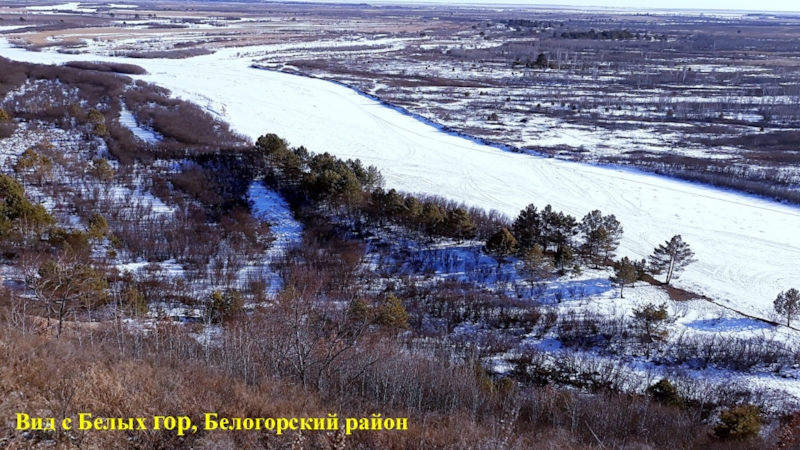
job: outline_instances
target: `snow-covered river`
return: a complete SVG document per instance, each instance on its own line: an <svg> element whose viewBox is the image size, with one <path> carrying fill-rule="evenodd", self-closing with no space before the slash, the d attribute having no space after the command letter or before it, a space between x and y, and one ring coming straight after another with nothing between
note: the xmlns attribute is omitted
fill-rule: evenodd
<svg viewBox="0 0 800 450"><path fill-rule="evenodd" d="M240 57L241 48L183 60L124 60L145 67L151 74L137 78L162 85L182 97L198 103L230 123L237 130L253 138L270 131L314 152L329 152L343 158L360 158L364 163L377 165L387 178L387 185L407 191L437 194L515 216L526 204L552 205L580 218L593 208L616 215L626 229L620 254L641 258L652 252L653 247L678 233L693 247L699 262L689 267L677 285L700 292L747 312L767 317L778 291L800 286L800 208L634 171L599 167L511 153L446 133L334 83L251 68L252 59ZM119 58L23 51L0 41L0 57L42 63L58 63L74 60L123 60ZM269 46L246 50L270 50Z"/></svg>

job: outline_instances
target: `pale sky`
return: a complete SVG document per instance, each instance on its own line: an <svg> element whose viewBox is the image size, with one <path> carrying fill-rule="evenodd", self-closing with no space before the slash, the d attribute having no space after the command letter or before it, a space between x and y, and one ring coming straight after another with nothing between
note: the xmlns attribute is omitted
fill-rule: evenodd
<svg viewBox="0 0 800 450"><path fill-rule="evenodd" d="M800 0L568 0L564 1L554 0L332 0L337 1L364 3L438 4L458 4L480 5L551 6L564 7L577 6L607 8L630 8L638 10L653 9L683 9L716 10L765 11L779 11L800 12Z"/></svg>

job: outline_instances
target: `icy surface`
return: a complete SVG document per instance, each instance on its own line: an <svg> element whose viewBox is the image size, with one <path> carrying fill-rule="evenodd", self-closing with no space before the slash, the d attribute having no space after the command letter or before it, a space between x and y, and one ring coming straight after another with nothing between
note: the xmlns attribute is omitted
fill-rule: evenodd
<svg viewBox="0 0 800 450"><path fill-rule="evenodd" d="M777 292L800 284L800 209L735 193L628 170L604 168L513 153L449 134L340 85L320 80L249 68L251 60L242 56L243 49L255 54L271 49L267 47L222 50L217 53L184 60L137 60L150 74L138 78L167 87L180 96L200 104L252 138L271 131L314 152L330 152L342 158L359 158L366 164L374 164L384 172L388 186L412 192L437 194L486 208L494 208L513 216L529 202L541 206L548 204L580 218L594 208L617 216L625 228L620 254L642 259L658 244L678 233L693 247L699 262L689 267L677 285L710 296L733 307L768 318ZM27 52L0 43L0 55L14 59L45 63L59 63L83 57L88 60L122 60L91 55L62 55L52 52Z"/></svg>

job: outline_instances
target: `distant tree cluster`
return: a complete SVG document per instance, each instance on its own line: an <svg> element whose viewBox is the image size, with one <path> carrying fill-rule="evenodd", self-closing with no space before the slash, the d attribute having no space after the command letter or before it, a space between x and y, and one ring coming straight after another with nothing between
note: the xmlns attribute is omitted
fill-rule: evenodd
<svg viewBox="0 0 800 450"><path fill-rule="evenodd" d="M566 31L561 33L561 38L572 39L581 39L604 40L627 40L636 38L636 35L626 30L612 30L596 31L592 29L588 31Z"/></svg>
<svg viewBox="0 0 800 450"><path fill-rule="evenodd" d="M544 21L524 19L509 19L506 23L511 27L539 28L554 28L554 23L550 21Z"/></svg>
<svg viewBox="0 0 800 450"><path fill-rule="evenodd" d="M613 257L623 231L621 226L613 215L604 216L597 210L590 212L579 223L573 216L554 210L550 204L540 210L533 203L521 211L510 228L502 228L491 235L483 250L497 258L499 262L515 253L523 259L529 272L539 278L546 272L545 267L556 267L563 273L581 258L592 263L596 266Z"/></svg>
<svg viewBox="0 0 800 450"><path fill-rule="evenodd" d="M523 261L526 272L535 280L551 275L549 269L556 268L563 275L568 269L579 270L582 263L590 264L597 268L604 264L614 267L614 275L610 277L611 281L620 287L621 298L625 287L645 278L646 274L665 275L665 284L669 284L682 271L695 260L693 252L678 234L664 244L658 246L648 260L635 261L625 257L617 261L613 259L623 234L623 227L614 215L603 215L601 211L594 210L587 214L578 222L573 216L554 210L550 204L540 210L532 203L520 212L510 229L503 227L490 236L483 247L484 252L495 257L500 265L509 257L516 255Z"/></svg>

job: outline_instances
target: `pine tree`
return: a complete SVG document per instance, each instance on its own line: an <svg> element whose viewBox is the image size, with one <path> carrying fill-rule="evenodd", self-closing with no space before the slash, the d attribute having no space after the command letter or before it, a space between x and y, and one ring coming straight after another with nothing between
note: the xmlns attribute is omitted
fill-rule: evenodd
<svg viewBox="0 0 800 450"><path fill-rule="evenodd" d="M32 177L40 187L43 185L45 180L49 179L52 175L53 165L52 160L48 157L40 154L30 147L19 157L13 167L14 173Z"/></svg>
<svg viewBox="0 0 800 450"><path fill-rule="evenodd" d="M373 315L368 304L365 299L359 297L351 301L348 307L347 313L347 317L350 321L361 324L362 323L367 323L371 322Z"/></svg>
<svg viewBox="0 0 800 450"><path fill-rule="evenodd" d="M98 240L102 239L108 232L109 227L107 222L105 218L99 213L94 213L90 218L88 222L88 235L92 238Z"/></svg>
<svg viewBox="0 0 800 450"><path fill-rule="evenodd" d="M427 235L432 238L436 234L440 233L444 220L444 216L439 208L432 202L425 202L423 205L422 212L420 218L421 223Z"/></svg>
<svg viewBox="0 0 800 450"><path fill-rule="evenodd" d="M0 237L5 236L15 229L24 235L39 234L47 227L55 223L55 219L50 215L42 205L32 203L26 198L24 189L21 184L8 175L0 174Z"/></svg>
<svg viewBox="0 0 800 450"><path fill-rule="evenodd" d="M415 223L422 214L423 206L414 196L410 196L406 198L404 203L405 209L405 220L406 224L411 224Z"/></svg>
<svg viewBox="0 0 800 450"><path fill-rule="evenodd" d="M492 235L487 241L483 248L483 251L495 257L498 263L498 267L500 267L507 257L517 252L518 246L517 241L507 228L503 228Z"/></svg>
<svg viewBox="0 0 800 450"><path fill-rule="evenodd" d="M527 272L529 279L533 282L537 282L544 278L551 276L552 265L549 259L545 257L543 247L536 243L532 248L526 251L523 255L523 260L525 271Z"/></svg>
<svg viewBox="0 0 800 450"><path fill-rule="evenodd" d="M130 286L121 293L120 299L122 308L129 314L136 316L144 316L148 311L148 304L146 298L140 291L133 287Z"/></svg>
<svg viewBox="0 0 800 450"><path fill-rule="evenodd" d="M386 295L382 304L379 308L375 322L380 325L396 330L408 328L408 312L402 304L401 300L393 294L390 293Z"/></svg>
<svg viewBox="0 0 800 450"><path fill-rule="evenodd" d="M663 378L653 385L647 388L646 392L656 401L666 405L679 406L683 406L683 400L680 396L676 387L665 378Z"/></svg>
<svg viewBox="0 0 800 450"><path fill-rule="evenodd" d="M544 53L540 53L537 57L536 61L534 63L536 67L540 68L544 68L548 67L548 61L547 57Z"/></svg>
<svg viewBox="0 0 800 450"><path fill-rule="evenodd" d="M609 279L620 287L620 298L624 298L623 291L625 286L633 284L638 278L638 273L635 265L630 261L628 257L624 257L619 261L614 263L615 274Z"/></svg>
<svg viewBox="0 0 800 450"><path fill-rule="evenodd" d="M562 276L566 271L566 267L574 261L574 255L571 248L567 245L563 244L558 247L554 260L556 265L559 269Z"/></svg>
<svg viewBox="0 0 800 450"><path fill-rule="evenodd" d="M275 134L267 134L258 138L255 145L261 151L266 160L274 160L282 156L288 152L288 143Z"/></svg>
<svg viewBox="0 0 800 450"><path fill-rule="evenodd" d="M682 271L690 264L696 261L693 257L694 255L688 244L683 241L680 235L676 235L664 244L657 246L649 259L649 269L654 274L666 274L665 284L669 285L673 278L678 278L678 274Z"/></svg>
<svg viewBox="0 0 800 450"><path fill-rule="evenodd" d="M384 214L392 218L398 219L406 215L405 199L394 189L390 189L386 194L384 201Z"/></svg>
<svg viewBox="0 0 800 450"><path fill-rule="evenodd" d="M556 249L563 245L572 246L571 238L577 234L577 223L574 217L554 210L549 204L542 211L540 216L542 225L543 246L547 249L552 244Z"/></svg>
<svg viewBox="0 0 800 450"><path fill-rule="evenodd" d="M103 302L108 298L107 294L108 284L102 273L96 270L90 265L73 258L64 258L56 260L48 260L41 264L36 272L26 274L26 283L44 306L48 324L51 319L57 320L57 337L61 335L64 320L81 307L95 307Z"/></svg>
<svg viewBox="0 0 800 450"><path fill-rule="evenodd" d="M89 173L99 179L103 181L111 181L114 177L114 170L105 158L96 158L92 161Z"/></svg>
<svg viewBox="0 0 800 450"><path fill-rule="evenodd" d="M640 330L645 341L649 343L659 340L664 340L667 336L667 332L664 327L669 320L669 315L667 309L666 304L656 305L652 303L648 303L642 307L633 309L633 321Z"/></svg>
<svg viewBox="0 0 800 450"><path fill-rule="evenodd" d="M462 208L458 208L449 212L444 222L444 226L447 236L453 238L459 243L465 239L471 239L475 237L476 226L473 223L466 210Z"/></svg>
<svg viewBox="0 0 800 450"><path fill-rule="evenodd" d="M602 260L613 258L615 252L619 244L623 231L621 225L614 215L603 216L599 210L595 210L584 216L579 226L580 231L584 237L583 251L596 265L602 262Z"/></svg>
<svg viewBox="0 0 800 450"><path fill-rule="evenodd" d="M791 320L800 316L800 291L794 288L792 288L784 292L779 293L774 302L774 309L779 315L786 318L787 326L790 326Z"/></svg>
<svg viewBox="0 0 800 450"><path fill-rule="evenodd" d="M234 289L226 289L223 293L217 290L212 292L206 309L207 319L213 323L218 323L231 316L236 314L241 311L244 305L244 300L240 292Z"/></svg>
<svg viewBox="0 0 800 450"><path fill-rule="evenodd" d="M724 440L739 439L746 439L758 435L761 428L762 419L758 407L744 404L746 405L738 405L721 412L719 416L719 423L714 429L715 434L720 438Z"/></svg>
<svg viewBox="0 0 800 450"><path fill-rule="evenodd" d="M541 218L537 209L532 203L520 212L513 224L512 229L513 234L517 240L521 251L525 251L531 249L537 244L541 244L542 229Z"/></svg>

